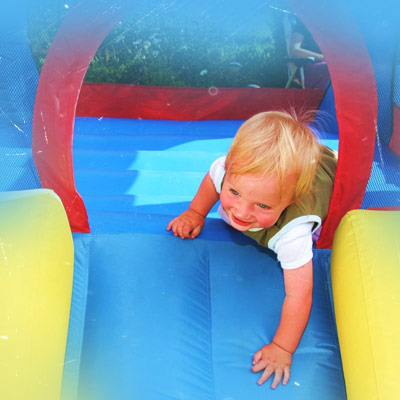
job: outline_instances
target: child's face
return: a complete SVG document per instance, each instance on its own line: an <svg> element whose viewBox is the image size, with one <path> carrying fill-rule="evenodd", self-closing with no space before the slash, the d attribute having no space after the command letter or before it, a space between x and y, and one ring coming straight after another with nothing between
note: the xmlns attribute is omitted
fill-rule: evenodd
<svg viewBox="0 0 400 400"><path fill-rule="evenodd" d="M279 179L275 177L261 176L252 174L234 175L227 173L225 177L220 196L221 204L228 216L230 220L232 227L240 231L246 231L253 228L267 228L273 226L285 208L289 206L292 202L292 195L283 190L281 195L281 188ZM293 176L289 176L285 181L285 185L295 185L295 180Z"/></svg>

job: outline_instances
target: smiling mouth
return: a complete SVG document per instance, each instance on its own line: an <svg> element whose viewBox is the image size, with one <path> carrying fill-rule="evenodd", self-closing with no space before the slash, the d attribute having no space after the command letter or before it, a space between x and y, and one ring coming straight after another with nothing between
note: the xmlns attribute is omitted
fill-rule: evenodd
<svg viewBox="0 0 400 400"><path fill-rule="evenodd" d="M251 222L247 222L239 219L232 214L232 220L237 224L243 226L247 226L251 225Z"/></svg>

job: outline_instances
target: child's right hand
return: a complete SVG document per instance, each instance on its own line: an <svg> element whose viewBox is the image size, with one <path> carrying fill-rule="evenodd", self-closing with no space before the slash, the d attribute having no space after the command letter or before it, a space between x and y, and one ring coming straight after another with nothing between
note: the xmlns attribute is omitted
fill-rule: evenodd
<svg viewBox="0 0 400 400"><path fill-rule="evenodd" d="M180 237L182 239L189 238L193 239L198 236L202 229L204 225L205 221L205 217L195 211L191 209L188 209L179 216L170 221L167 227L168 231L172 230L173 234Z"/></svg>
<svg viewBox="0 0 400 400"><path fill-rule="evenodd" d="M265 346L256 353L253 358L252 372L259 372L264 370L257 383L261 385L267 381L273 373L274 377L271 386L272 389L276 389L282 379L282 384L285 385L288 383L290 376L290 368L292 360L292 354L289 352L281 348L273 342Z"/></svg>

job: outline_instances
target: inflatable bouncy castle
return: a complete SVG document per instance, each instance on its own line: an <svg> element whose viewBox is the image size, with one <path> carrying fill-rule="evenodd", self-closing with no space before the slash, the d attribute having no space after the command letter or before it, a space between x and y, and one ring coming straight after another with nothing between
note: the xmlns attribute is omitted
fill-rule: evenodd
<svg viewBox="0 0 400 400"><path fill-rule="evenodd" d="M187 1L85 0L46 1L17 0L0 6L0 166L0 398L7 400L151 400L158 399L225 400L270 399L379 400L400 398L400 168L399 4L392 2L350 0L210 1L195 3ZM250 370L254 352L272 339L278 324L284 291L282 271L275 255L226 225L213 208L197 240L179 240L166 231L167 222L187 208L211 162L226 153L241 122L260 111L289 110L313 112L313 127L321 142L338 152L338 164L329 211L315 244L313 306L308 324L294 357L289 384L272 390L268 383L258 387L256 374ZM322 54L330 78L321 86L309 87L306 66L288 56L284 40L287 31L284 19L290 14L303 22ZM53 32L44 51L36 49L34 37L36 27ZM134 59L129 82L111 81L112 67L122 74ZM255 75L247 74L257 57L275 63L276 76L267 62ZM226 55L240 44L251 50L233 59ZM212 48L209 32L222 34L223 40ZM127 64L115 55L117 45L126 49ZM197 53L197 63L184 61L189 52ZM58 17L56 22L46 17L49 6ZM293 73L297 67L301 77L297 87ZM101 79L91 79L95 65Z"/></svg>

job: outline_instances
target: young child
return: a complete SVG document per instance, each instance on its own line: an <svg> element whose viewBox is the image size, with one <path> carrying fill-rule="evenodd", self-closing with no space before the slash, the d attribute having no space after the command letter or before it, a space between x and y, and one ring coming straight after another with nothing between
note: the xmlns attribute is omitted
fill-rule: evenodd
<svg viewBox="0 0 400 400"><path fill-rule="evenodd" d="M289 382L292 355L297 347L308 321L312 303L313 276L312 259L312 235L327 214L337 162L335 153L318 143L310 129L295 117L283 112L264 112L254 116L241 125L226 156L216 160L210 167L188 209L168 224L167 229L183 239L197 237L204 225L206 216L215 203L220 200L219 212L222 218L234 228L255 239L258 243L271 249L276 253L283 269L285 293L280 322L272 341L256 352L253 358L252 372L264 371L257 383L261 385L274 374L271 386L274 390L282 380L283 386Z"/></svg>

